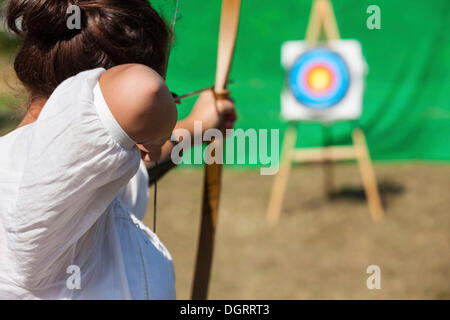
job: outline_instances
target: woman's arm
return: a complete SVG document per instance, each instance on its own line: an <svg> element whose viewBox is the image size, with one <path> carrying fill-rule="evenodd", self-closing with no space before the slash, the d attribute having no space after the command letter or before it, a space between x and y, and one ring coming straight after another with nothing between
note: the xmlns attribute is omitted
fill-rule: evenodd
<svg viewBox="0 0 450 320"><path fill-rule="evenodd" d="M163 79L152 69L143 65L135 64L128 64L114 67L106 71L100 79L100 87L107 103L112 113L123 130L136 142L141 150L143 159L148 169L151 184L177 165L171 161L171 153L174 143L170 139L172 133L177 140L176 129L184 129L189 131L193 144L194 140L194 122L199 120L202 124L202 133L207 130L213 128L224 130L231 127L236 118L233 100L216 100L212 91L206 91L201 94L189 116L182 120L176 122L177 112L173 97ZM155 167L155 161L159 162Z"/></svg>
<svg viewBox="0 0 450 320"><path fill-rule="evenodd" d="M202 125L202 133L206 130L212 128L218 128L223 130L227 128L231 128L236 118L235 106L233 100L216 101L216 100L212 91L207 91L201 94L189 116L184 119L177 122L174 133L174 138L179 142L179 138L176 133L176 129L182 129L187 130L190 134L192 146L194 143L194 121L201 121ZM149 184L152 185L156 180L160 178L170 170L177 166L171 160L171 152L176 142L168 141L163 145L160 161L159 159L157 166L151 158L143 153L143 160L148 170L149 178Z"/></svg>

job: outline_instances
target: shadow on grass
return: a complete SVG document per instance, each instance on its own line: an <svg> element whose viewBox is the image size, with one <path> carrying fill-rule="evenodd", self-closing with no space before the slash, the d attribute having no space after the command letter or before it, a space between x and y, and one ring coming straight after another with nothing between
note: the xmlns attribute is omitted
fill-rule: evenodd
<svg viewBox="0 0 450 320"><path fill-rule="evenodd" d="M366 202L366 195L364 190L362 186L360 187L344 187L335 191L330 194L330 201L348 200L358 202ZM387 206L389 200L394 196L398 196L404 193L405 189L404 185L398 183L394 181L386 181L379 182L379 185L378 185L383 204Z"/></svg>

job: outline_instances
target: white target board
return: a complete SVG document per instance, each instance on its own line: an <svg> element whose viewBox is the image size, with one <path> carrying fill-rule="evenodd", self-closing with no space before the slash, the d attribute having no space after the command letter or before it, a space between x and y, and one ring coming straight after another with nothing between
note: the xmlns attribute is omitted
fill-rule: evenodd
<svg viewBox="0 0 450 320"><path fill-rule="evenodd" d="M282 47L282 65L285 69L287 74L286 85L281 95L281 114L285 121L316 121L328 123L340 120L347 120L358 119L362 112L362 103L364 87L364 80L367 68L360 43L356 40L334 40L312 47L305 41L293 41L285 42Z"/></svg>

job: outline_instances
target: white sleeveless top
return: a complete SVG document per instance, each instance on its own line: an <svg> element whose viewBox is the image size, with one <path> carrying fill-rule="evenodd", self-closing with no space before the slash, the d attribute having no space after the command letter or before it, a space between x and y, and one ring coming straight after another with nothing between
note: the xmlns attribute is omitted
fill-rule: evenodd
<svg viewBox="0 0 450 320"><path fill-rule="evenodd" d="M0 299L175 299L173 262L170 254L155 234L142 224L148 201L148 176L135 143L121 128L110 111L103 97L97 80L105 70L100 68L81 73L63 82L52 94L35 122L17 129L0 138Z"/></svg>

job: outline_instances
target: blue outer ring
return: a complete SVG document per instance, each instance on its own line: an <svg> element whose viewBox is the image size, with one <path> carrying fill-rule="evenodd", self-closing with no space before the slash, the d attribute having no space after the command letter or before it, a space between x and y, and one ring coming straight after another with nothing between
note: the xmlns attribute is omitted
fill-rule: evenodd
<svg viewBox="0 0 450 320"><path fill-rule="evenodd" d="M288 74L288 83L290 89L297 101L309 108L316 109L324 109L331 108L343 99L347 92L350 85L350 76L348 66L340 55L328 49L322 48L316 48L308 51L304 53L295 61ZM328 92L318 95L307 88L304 84L308 67L313 64L321 64L329 66L335 76L335 84Z"/></svg>

